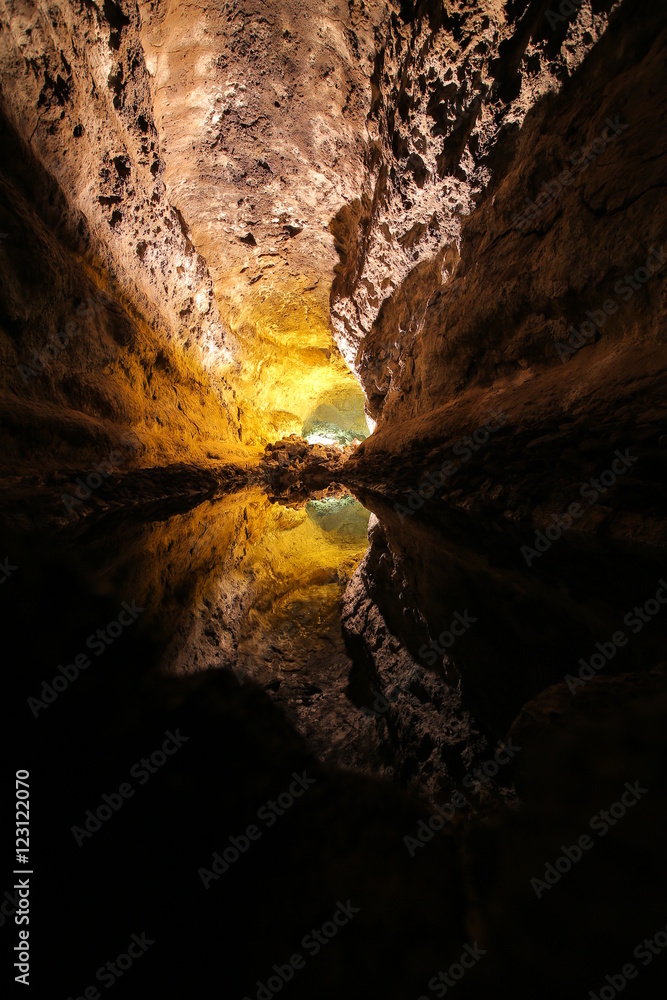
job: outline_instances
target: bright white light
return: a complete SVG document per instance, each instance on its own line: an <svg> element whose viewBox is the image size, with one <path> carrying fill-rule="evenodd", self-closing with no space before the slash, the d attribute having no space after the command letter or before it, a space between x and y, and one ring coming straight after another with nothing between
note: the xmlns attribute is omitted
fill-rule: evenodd
<svg viewBox="0 0 667 1000"><path fill-rule="evenodd" d="M334 438L317 434L306 435L306 441L310 444L335 445L339 442Z"/></svg>

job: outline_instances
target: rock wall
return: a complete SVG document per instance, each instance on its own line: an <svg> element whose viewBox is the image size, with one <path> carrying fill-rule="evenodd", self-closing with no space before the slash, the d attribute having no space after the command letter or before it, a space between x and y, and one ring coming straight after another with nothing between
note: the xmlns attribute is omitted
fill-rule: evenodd
<svg viewBox="0 0 667 1000"><path fill-rule="evenodd" d="M61 211L78 237L78 250L103 263L124 295L159 335L193 352L194 362L213 372L226 396L231 383L238 391L246 443L253 445L297 432L323 407L333 407L342 426L364 435L363 395L332 339L328 299L336 256L328 221L363 183L364 123L369 107L368 79L374 56L374 30L387 19L384 4L282 5L276 13L244 1L200 8L189 3L139 4L132 0L46 5L2 0L0 28L0 99L4 115L64 194Z"/></svg>
<svg viewBox="0 0 667 1000"><path fill-rule="evenodd" d="M73 211L61 186L42 166L14 128L0 114L0 143L4 152L0 174L0 310L0 410L3 440L0 463L4 476L25 476L25 493L33 496L46 475L65 469L79 469L84 479L112 458L114 481L135 467L180 461L205 462L245 458L234 391L204 369L193 351L186 351L168 337L163 324L155 330L93 251L86 216ZM52 483L56 515L66 520L68 512L57 496L71 491L64 480Z"/></svg>
<svg viewBox="0 0 667 1000"><path fill-rule="evenodd" d="M604 524L619 535L652 545L666 537L659 511L663 503L665 347L665 213L664 76L666 35L661 13L649 5L624 5L612 15L608 30L557 94L546 93L529 112L514 140L496 144L496 168L477 207L462 223L460 247L448 242L431 259L420 262L382 307L358 351L357 362L379 429L353 456L360 476L380 467L382 488L404 497L445 459L454 457L459 467L456 476L445 476L436 498L501 517L547 525L576 499L586 478L606 473L618 449L634 449L635 472L586 511L579 527L596 531ZM483 430L492 409L504 412L503 430L486 436ZM485 440L467 451L461 440L476 433Z"/></svg>
<svg viewBox="0 0 667 1000"><path fill-rule="evenodd" d="M164 162L154 121L149 79L140 37L140 19L137 4L105 0L104 4L67 2L53 7L3 0L0 39L0 73L4 113L60 185L72 212L85 217L91 247L153 324L158 325L177 343L198 347L203 359L232 361L233 346L221 323L207 266L192 244L185 219L166 191Z"/></svg>
<svg viewBox="0 0 667 1000"><path fill-rule="evenodd" d="M357 452L349 474L404 498L441 454L488 421L490 407L504 410L504 429L446 493L456 504L541 523L584 475L605 469L617 447L643 450L636 492L654 491L662 470L664 276L663 139L664 30L659 9L604 0L582 0L566 15L552 11L547 2L378 4L283 5L275 12L239 0L203 10L188 3L37 6L4 0L0 42L1 103L8 128L23 145L6 183L26 168L59 195L55 213L43 196L36 208L47 226L66 226L73 270L81 260L159 343L187 350L194 372L206 369L224 418L203 406L201 422L193 418L191 440L207 436L249 447L305 430L319 419L364 436L363 398L347 364L357 372L376 434ZM12 304L5 321L9 365L21 364L55 331L29 311L35 339ZM1 248L16 287L31 276L10 221ZM626 493L619 532L656 537L653 524L638 524L639 499ZM143 393L143 425L161 427L147 386L117 369L128 394ZM50 406L54 382L31 392ZM630 430L641 400L639 431ZM64 366L57 387L67 395Z"/></svg>
<svg viewBox="0 0 667 1000"><path fill-rule="evenodd" d="M350 418L357 433L367 433L361 392L333 342L329 317L329 291L337 257L328 221L346 202L354 199L364 180L365 120L370 105L369 78L375 53L374 32L388 17L385 3L336 0L323 6L310 0L268 6L243 0L197 7L190 3L142 4L142 36L154 97L155 118L166 163L166 181L173 198L191 224L194 243L207 260L225 319L242 344L242 390L267 417L269 438L301 432L304 422L323 404L335 405L341 423Z"/></svg>
<svg viewBox="0 0 667 1000"><path fill-rule="evenodd" d="M331 303L335 335L348 362L359 372L365 387L369 381L362 341L369 335L381 307L419 263L434 258L439 251L459 248L463 221L472 212L505 160L529 109L545 94L560 90L605 30L609 12L619 5L610 1L576 3L568 16L552 15L549 2L447 2L424 0L420 3L404 3L392 14L385 35L379 32L371 83L366 174L359 198L340 211L331 224L342 260L332 288ZM403 351L419 335L421 316L417 314L393 331Z"/></svg>

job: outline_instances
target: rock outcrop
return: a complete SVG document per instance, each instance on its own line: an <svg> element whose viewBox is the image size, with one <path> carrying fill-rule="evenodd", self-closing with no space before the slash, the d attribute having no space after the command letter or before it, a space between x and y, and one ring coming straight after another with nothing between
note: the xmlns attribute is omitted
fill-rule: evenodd
<svg viewBox="0 0 667 1000"><path fill-rule="evenodd" d="M346 358L367 384L366 363L378 361L374 345L364 346L381 308L401 286L417 266L447 252L456 256L464 223L501 171L528 112L544 95L560 91L604 31L610 11L619 5L611 1L572 3L566 16L550 11L548 3L422 2L402 3L379 36L371 82L371 107L367 122L369 137L364 184L358 198L340 211L331 224L342 258L332 289L332 317L336 336ZM430 293L427 289L420 308L411 310L393 329L396 351L409 353L419 336ZM447 279L452 262L439 259L434 290ZM370 405L371 416L377 420L376 408ZM389 353L389 365L399 361Z"/></svg>
<svg viewBox="0 0 667 1000"><path fill-rule="evenodd" d="M72 223L87 237L87 246L101 260L148 319L178 343L198 347L201 358L216 364L233 360L233 344L221 322L207 264L192 244L187 223L177 205L172 204L164 182L165 166L155 125L150 81L140 37L140 17L136 3L118 4L113 0L100 4L64 3L55 8L12 0L6 3L0 36L0 67L3 111L63 191Z"/></svg>
<svg viewBox="0 0 667 1000"><path fill-rule="evenodd" d="M664 57L666 37L661 15L654 7L623 4L611 14L609 27L578 68L564 79L559 93L546 93L524 117L521 129L497 137L488 183L474 211L462 221L460 241L444 241L433 258L422 260L383 305L359 347L356 361L378 429L353 457L360 477L384 468L381 480L402 504L429 474L453 457L460 469L436 489L456 506L485 511L487 516L530 522L543 529L580 497L580 489L592 477L607 475L618 450L636 459L636 471L586 509L575 530L596 531L602 526L615 535L650 545L666 542L664 521L658 512L664 501L665 339L665 240ZM505 414L502 430L485 436L484 429L493 408ZM461 441L478 434L471 451Z"/></svg>
<svg viewBox="0 0 667 1000"><path fill-rule="evenodd" d="M170 337L167 323L150 324L124 285L99 257L85 215L74 211L64 190L0 113L0 139L4 155L0 171L0 407L3 435L0 463L5 476L32 476L23 492L36 494L46 474L75 469L86 478L101 463L124 475L131 468L180 462L240 461L245 454L235 392L226 380L205 369L197 350L186 350Z"/></svg>

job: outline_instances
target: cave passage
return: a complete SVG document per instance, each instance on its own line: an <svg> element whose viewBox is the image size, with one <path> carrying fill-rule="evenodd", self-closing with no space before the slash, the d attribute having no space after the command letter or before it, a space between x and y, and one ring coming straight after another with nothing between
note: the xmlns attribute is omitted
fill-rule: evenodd
<svg viewBox="0 0 667 1000"><path fill-rule="evenodd" d="M667 658L667 25L665 4L649 0L261 0L57 0L0 0L0 624L5 774L0 775L0 829L17 837L0 862L0 990L53 1000L164 1000L505 1000L658 1000L667 982Z"/></svg>

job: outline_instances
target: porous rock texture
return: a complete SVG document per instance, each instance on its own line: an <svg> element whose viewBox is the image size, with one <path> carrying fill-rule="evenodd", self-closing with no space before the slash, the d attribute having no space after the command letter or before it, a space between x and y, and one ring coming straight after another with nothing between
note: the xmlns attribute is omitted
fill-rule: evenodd
<svg viewBox="0 0 667 1000"><path fill-rule="evenodd" d="M606 31L578 68L562 69L559 92L545 92L525 114L521 128L501 128L488 157L482 155L477 166L489 165L488 181L473 211L461 222L459 238L431 239L430 250L368 321L358 319L359 345L355 359L378 430L355 454L349 475L368 476L402 503L443 460L454 458L459 470L436 489L436 499L486 515L547 526L576 499L585 480L607 472L619 451L631 450L634 468L621 485L585 509L575 531L602 531L647 545L665 544L664 508L665 328L665 28L661 11L649 4L621 5L612 11ZM492 409L504 413L504 426L466 456L463 438L483 429ZM472 135L445 171L459 177L481 142ZM348 279L347 314L363 318L366 296ZM357 249L374 240L374 223L384 212L382 198L357 244ZM363 273L361 254L345 265L351 273ZM500 89L498 100L511 108L513 98ZM540 6L531 4L522 22ZM498 63L506 73L511 60Z"/></svg>
<svg viewBox="0 0 667 1000"><path fill-rule="evenodd" d="M332 409L339 425L355 434L367 434L363 395L332 340L328 312L328 287L336 254L327 221L361 180L365 63L372 34L368 12L353 17L362 39L339 20L341 11L305 22L300 8L290 35L287 11L272 20L275 37L258 34L253 27L267 22L259 13L242 9L240 37L233 10L211 8L211 45L203 13L188 5L161 5L159 11L132 3L38 5L3 2L0 26L0 71L3 129L11 139L3 169L8 171L2 243L3 265L27 286L33 276L23 272L24 225L15 181L32 180L31 211L58 194L58 207L51 212L78 261L100 273L100 280L144 322L167 353L185 351L185 365L208 373L227 415L228 429L211 428L230 458L240 438L252 449L290 433L300 433L306 420ZM13 324L13 346L7 345L9 365L29 364L33 349L40 355L59 331L43 307L38 322L14 301L6 303L5 329ZM267 148L266 114L261 132L247 127L244 91L248 90L253 110L257 92L272 112L274 152L276 176L256 163L258 142ZM269 273L285 240L295 259L272 287ZM266 238L236 231L254 208L267 225ZM258 183L246 174L249 159L258 175L273 179L258 192L258 205L243 200ZM193 429L203 442L193 450L207 455L209 413ZM41 231L33 241L33 252L53 257ZM225 224L221 204L233 203L240 220ZM277 101L265 75L269 63L284 104ZM321 122L317 135L312 128L317 95L321 96ZM250 271L248 256L258 237L264 242ZM334 168L349 159L353 165L344 182ZM99 335L93 322L86 324L84 341L95 341ZM89 400L79 405L87 417L101 416ZM53 386L46 380L38 393L49 402ZM227 59L240 79L226 80ZM236 129L245 139L234 155ZM296 238L307 220L307 233L301 244ZM312 85L328 79L325 93Z"/></svg>
<svg viewBox="0 0 667 1000"><path fill-rule="evenodd" d="M423 2L405 2L391 17L384 35L380 31L371 81L371 107L367 123L369 135L366 175L360 197L339 212L332 224L343 260L332 289L332 315L337 338L347 359L360 371L365 367L362 340L370 334L379 310L417 265L434 258L442 249L458 249L463 221L472 212L504 161L496 150L517 134L528 112L541 96L559 90L580 64L606 27L609 12L619 5L611 1L570 5L569 15L552 14L549 2ZM403 351L418 337L429 294L427 290L417 315L402 317L395 338ZM445 262L439 260L439 284L446 279Z"/></svg>
<svg viewBox="0 0 667 1000"><path fill-rule="evenodd" d="M310 0L269 5L235 0L223 4L141 3L142 38L154 96L154 115L165 157L167 186L193 228L193 241L208 263L225 316L244 346L246 389L269 416L275 435L301 432L303 422L323 402L336 406L339 423L366 434L362 395L333 342L329 318L329 291L337 258L329 222L342 205L354 199L364 182L365 120L369 107L369 79L375 57L375 28L387 22L388 10L384 3L337 0L324 5Z"/></svg>
<svg viewBox="0 0 667 1000"><path fill-rule="evenodd" d="M41 166L33 151L0 112L0 139L4 155L0 171L0 257L0 387L3 439L0 462L5 477L23 477L27 493L37 494L44 476L76 468L84 479L106 463L123 473L138 466L240 460L246 453L242 446L238 410L230 384L204 368L201 358L165 335L165 326L149 323L125 288L98 256L85 216L72 210L62 186Z"/></svg>
<svg viewBox="0 0 667 1000"><path fill-rule="evenodd" d="M166 194L136 13L123 11L110 0L104 6L67 4L51 8L32 4L3 4L0 26L1 126L3 151L0 181L1 238L0 242L3 464L14 473L38 472L33 488L40 487L40 475L67 467L90 473L114 451L123 471L141 465L187 460L239 459L241 430L235 392L222 372L230 341L222 326L206 265L189 240L185 222ZM123 435L131 431L136 447L123 447Z"/></svg>
<svg viewBox="0 0 667 1000"><path fill-rule="evenodd" d="M164 164L155 127L149 78L139 33L140 21L137 5L69 3L53 6L11 1L3 4L1 45L2 96L5 113L64 189L71 211L85 217L93 248L141 306L148 319L167 327L177 342L198 344L203 356L226 354L230 347L220 320L206 263L191 244L186 223L177 207L171 203L164 182Z"/></svg>
<svg viewBox="0 0 667 1000"><path fill-rule="evenodd" d="M368 508L379 511L367 557L348 587L344 615L346 640L356 659L349 694L372 715L374 690L407 698L408 712L380 711L377 744L405 782L439 795L472 757L457 758L456 743L483 753L528 697L558 677L562 657L550 658L524 688L506 665L502 698L479 668L483 650L440 659L433 674L419 649L435 640L445 626L413 563L414 537L430 581L453 559L420 519L467 532L472 521L507 534L499 562L512 565L535 528L549 529L591 476L613 476L566 529L570 540L595 537L664 550L665 378L664 28L660 10L647 1L584 0L557 17L546 2L465 3L282 5L273 10L250 2L201 7L186 3L68 3L55 8L5 0L0 38L2 136L7 155L2 168L2 407L11 507L40 491L40 503L25 503L20 516L58 524L125 505L207 497L249 480L292 504L339 482L369 491ZM463 736L433 737L433 721L459 680L477 711ZM327 423L364 437L363 403L376 432L349 452L306 446L298 435ZM72 484L99 476L100 461L114 469L113 479L81 497ZM166 466L158 475L125 478L137 466ZM419 595L410 607L396 607L396 590ZM525 597L525 585L502 580L506 592ZM364 386L365 400L344 359Z"/></svg>
<svg viewBox="0 0 667 1000"><path fill-rule="evenodd" d="M276 8L235 0L219 5L115 2L57 5L3 0L0 33L1 104L11 142L5 168L15 178L42 169L41 194L52 206L80 260L95 267L164 344L184 348L214 376L229 412L231 437L258 444L301 430L320 411L337 412L345 429L363 432L362 400L330 336L329 309L338 346L364 386L367 412L380 431L358 454L359 468L430 438L446 439L455 423L470 424L476 391L518 407L512 426L537 425L548 406L591 413L603 394L612 410L622 409L622 392L613 373L659 368L663 273L618 307L600 337L563 365L554 345L614 293L617 279L661 245L663 25L657 5L591 0L551 7L548 2L463 2L283 4ZM2 238L3 261L18 272L22 225L12 190ZM525 207L578 156L593 149L590 160L532 216ZM34 345L13 302L7 313L21 364Z"/></svg>
<svg viewBox="0 0 667 1000"><path fill-rule="evenodd" d="M6 286L18 288L26 227L18 213L23 174L44 178L28 199L58 220L79 273L93 268L101 285L136 316L135 346L149 338L211 387L209 399L171 448L156 443L166 422L146 378L117 365L112 375L98 356L84 379L98 383L94 399L59 356L47 376L30 383L29 424L57 391L71 398L79 423L100 422L110 376L115 380L109 418L118 422L137 390L149 400L127 422L146 435L146 461L192 452L237 460L239 444L255 460L266 443L326 421L362 438L367 431L363 408L378 431L351 462L350 475L383 488L412 488L434 455L485 422L490 404L507 412L506 430L493 441L515 457L482 476L454 502L541 524L577 484L583 463L570 457L575 445L591 473L607 468L609 442L624 447L640 390L644 415L636 445L643 453L639 489L653 488L661 470L656 423L662 412L664 270L625 299L616 284L662 247L664 29L656 6L586 0L555 14L547 2L409 3L286 4L272 10L249 2L200 7L185 3L34 4L4 0L0 44L1 104L10 146L1 248ZM62 319L36 303L18 303L19 289L4 308L3 343L8 367L26 365L50 343ZM565 364L556 346L612 298L617 309ZM616 515L618 533L651 540L661 528L637 520L631 495ZM581 154L587 160L554 195L554 180ZM545 182L552 186L547 205L526 212ZM9 398L16 413L26 404L22 384ZM95 323L88 323L82 343L100 341ZM40 230L30 252L48 256ZM543 479L555 462L558 472L550 488ZM86 297L80 288L61 316ZM178 398L176 425L190 404ZM530 445L530 469L521 465Z"/></svg>

